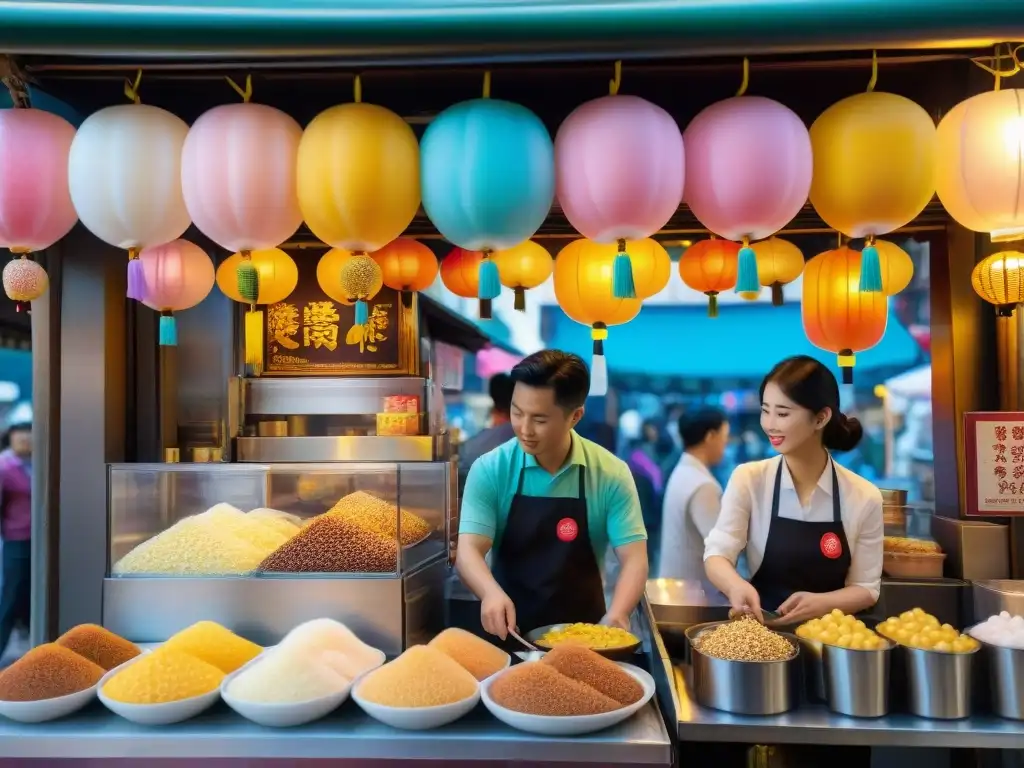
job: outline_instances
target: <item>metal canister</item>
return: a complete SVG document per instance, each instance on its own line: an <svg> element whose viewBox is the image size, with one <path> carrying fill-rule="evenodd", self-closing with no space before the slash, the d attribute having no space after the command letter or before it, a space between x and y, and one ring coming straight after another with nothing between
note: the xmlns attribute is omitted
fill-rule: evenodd
<svg viewBox="0 0 1024 768"><path fill-rule="evenodd" d="M1024 720L1024 650L997 646L982 641L983 653L988 663L993 711L1000 717L1016 720Z"/></svg>
<svg viewBox="0 0 1024 768"><path fill-rule="evenodd" d="M870 718L886 716L889 708L889 678L891 647L887 642L885 649L871 650L859 650L830 645L823 645L822 655L827 704L832 711L849 716Z"/></svg>
<svg viewBox="0 0 1024 768"><path fill-rule="evenodd" d="M900 646L899 652L905 655L909 693L909 709L912 714L929 719L964 719L971 715L972 692L971 688L974 657L980 648L968 653L955 653Z"/></svg>
<svg viewBox="0 0 1024 768"><path fill-rule="evenodd" d="M801 650L801 655L803 659L803 672L807 695L812 701L824 701L826 697L826 692L823 659L823 645L820 641L800 638Z"/></svg>

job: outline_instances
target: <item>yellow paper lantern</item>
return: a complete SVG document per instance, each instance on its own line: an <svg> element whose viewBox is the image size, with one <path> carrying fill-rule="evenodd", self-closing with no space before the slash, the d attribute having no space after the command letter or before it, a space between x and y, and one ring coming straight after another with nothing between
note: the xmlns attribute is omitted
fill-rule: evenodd
<svg viewBox="0 0 1024 768"><path fill-rule="evenodd" d="M875 244L879 254L882 278L883 293L888 296L896 295L907 287L913 278L914 272L913 261L908 253L897 245L889 241L877 240Z"/></svg>
<svg viewBox="0 0 1024 768"><path fill-rule="evenodd" d="M590 326L593 343L593 356L591 370L591 394L602 396L608 391L607 367L603 345L608 333L608 327L628 322L638 315L642 305L641 298L615 298L613 294L613 267L617 252L615 244L610 247L581 238L562 248L555 260L554 273L554 288L557 301L567 316L579 323Z"/></svg>
<svg viewBox="0 0 1024 768"><path fill-rule="evenodd" d="M525 311L525 291L535 288L545 282L553 271L553 260L546 248L531 240L527 240L513 248L493 253L491 257L498 269L501 284L512 289L514 293L514 308L519 311Z"/></svg>
<svg viewBox="0 0 1024 768"><path fill-rule="evenodd" d="M413 219L420 205L420 178L419 147L411 127L397 114L380 106L358 102L358 93L356 102L333 107L316 116L304 132L299 146L297 164L297 187L299 203L305 222L316 237L331 246L353 252L374 252L400 236Z"/></svg>
<svg viewBox="0 0 1024 768"><path fill-rule="evenodd" d="M936 183L938 197L951 217L967 229L991 234L993 241L1006 241L1024 237L1024 186L1020 183L1024 174L1024 89L1006 89L986 92L972 97L956 105L940 121L937 134Z"/></svg>
<svg viewBox="0 0 1024 768"><path fill-rule="evenodd" d="M1005 251L990 255L977 264L973 270L971 278L973 288L982 299L996 306L997 314L1001 316L1012 316L1016 306L1024 301L1024 253L1016 251Z"/></svg>
<svg viewBox="0 0 1024 768"><path fill-rule="evenodd" d="M763 286L771 288L773 306L782 306L784 302L783 286L796 280L804 270L804 258L800 249L790 241L776 237L773 237L751 244L757 258L759 280Z"/></svg>
<svg viewBox="0 0 1024 768"><path fill-rule="evenodd" d="M323 255L317 265L317 279L322 290L332 299L347 305L355 305L355 325L362 326L369 321L368 303L383 288L383 273L378 263L364 253L359 252L355 253L340 249L332 249Z"/></svg>

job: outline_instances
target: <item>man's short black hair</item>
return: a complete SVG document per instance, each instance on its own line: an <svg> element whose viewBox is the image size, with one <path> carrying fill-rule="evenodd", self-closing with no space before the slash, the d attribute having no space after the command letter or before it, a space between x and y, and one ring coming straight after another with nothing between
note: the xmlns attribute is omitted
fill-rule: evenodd
<svg viewBox="0 0 1024 768"><path fill-rule="evenodd" d="M583 406L590 388L590 374L586 363L577 355L553 349L540 351L528 356L518 363L511 371L512 384L519 383L532 387L553 389L556 403L567 412Z"/></svg>
<svg viewBox="0 0 1024 768"><path fill-rule="evenodd" d="M720 410L712 408L705 408L696 411L684 413L679 419L679 434L685 449L695 448L704 442L710 432L719 430L727 420L725 413Z"/></svg>
<svg viewBox="0 0 1024 768"><path fill-rule="evenodd" d="M514 387L514 383L510 374L500 373L493 376L489 382L489 393L493 403L493 409L500 413L508 414L511 409L511 403Z"/></svg>

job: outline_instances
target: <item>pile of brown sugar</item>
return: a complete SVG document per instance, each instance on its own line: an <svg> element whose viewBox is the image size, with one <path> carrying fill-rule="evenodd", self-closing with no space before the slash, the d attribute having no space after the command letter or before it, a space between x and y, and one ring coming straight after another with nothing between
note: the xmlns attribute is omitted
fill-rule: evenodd
<svg viewBox="0 0 1024 768"><path fill-rule="evenodd" d="M105 670L109 671L140 654L140 649L132 643L98 625L92 624L83 624L73 628L58 638L56 644L77 653Z"/></svg>
<svg viewBox="0 0 1024 768"><path fill-rule="evenodd" d="M400 535L402 547L420 542L430 534L433 530L430 524L418 515L404 510L400 512L397 506L374 495L363 491L357 491L342 497L326 515L341 519L387 539L396 540Z"/></svg>
<svg viewBox="0 0 1024 768"><path fill-rule="evenodd" d="M602 714L621 708L621 704L586 684L568 677L543 662L527 662L512 667L502 674L491 684L490 695L497 704L508 709L527 714L553 716L573 716Z"/></svg>
<svg viewBox="0 0 1024 768"><path fill-rule="evenodd" d="M554 648L543 657L542 661L564 675L587 685L614 700L623 706L631 705L643 698L644 692L643 686L633 677L612 661L584 647L565 643Z"/></svg>
<svg viewBox="0 0 1024 768"><path fill-rule="evenodd" d="M294 573L392 573L398 570L398 546L395 539L389 539L371 532L346 520L324 514L302 530L292 539L265 558L257 570L263 572Z"/></svg>
<svg viewBox="0 0 1024 768"><path fill-rule="evenodd" d="M0 674L0 700L26 702L56 698L83 691L97 684L105 673L104 669L73 651L54 643L47 643L34 648Z"/></svg>

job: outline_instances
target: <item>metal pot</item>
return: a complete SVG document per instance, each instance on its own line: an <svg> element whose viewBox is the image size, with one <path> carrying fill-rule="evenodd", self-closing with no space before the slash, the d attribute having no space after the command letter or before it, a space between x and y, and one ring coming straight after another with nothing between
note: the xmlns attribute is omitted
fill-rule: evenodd
<svg viewBox="0 0 1024 768"><path fill-rule="evenodd" d="M970 716L972 707L972 671L975 655L980 648L968 653L955 653L899 646L906 660L910 712L920 717L935 719L963 719Z"/></svg>
<svg viewBox="0 0 1024 768"><path fill-rule="evenodd" d="M889 676L892 645L887 640L885 649L873 650L858 650L831 645L822 645L822 654L826 698L829 708L837 713L855 717L875 718L885 716L889 709Z"/></svg>

